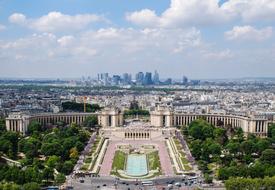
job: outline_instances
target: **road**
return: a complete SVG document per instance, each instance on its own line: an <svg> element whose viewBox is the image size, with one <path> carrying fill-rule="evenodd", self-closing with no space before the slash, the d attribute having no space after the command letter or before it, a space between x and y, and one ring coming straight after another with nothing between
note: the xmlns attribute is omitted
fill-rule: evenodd
<svg viewBox="0 0 275 190"><path fill-rule="evenodd" d="M160 190L166 190L170 189L179 190L185 190L194 189L198 187L197 182L191 182L187 180L182 177L165 177L159 178L152 180L154 185L152 186L144 186L141 181L129 181L119 180L112 177L80 177L82 178L78 178L72 179L72 184L71 184L74 188L74 190L92 189L105 189L132 190L155 190L153 189ZM179 183L181 187L179 187L174 184ZM170 188L168 188L168 184L170 184Z"/></svg>

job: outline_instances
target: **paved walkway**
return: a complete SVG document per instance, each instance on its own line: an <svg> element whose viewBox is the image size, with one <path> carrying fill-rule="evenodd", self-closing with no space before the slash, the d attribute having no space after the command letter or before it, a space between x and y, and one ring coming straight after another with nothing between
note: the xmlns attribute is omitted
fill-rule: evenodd
<svg viewBox="0 0 275 190"><path fill-rule="evenodd" d="M157 141L139 140L129 140L125 141L110 141L110 142L107 148L101 168L99 174L103 176L107 176L110 175L110 174L112 167L113 160L117 145L129 144L133 146L139 146L142 144L147 144L154 145L158 147L159 154L163 175L168 176L173 176L174 174L173 168L170 159L166 146L164 141Z"/></svg>
<svg viewBox="0 0 275 190"><path fill-rule="evenodd" d="M99 174L102 176L109 176L111 171L112 167L113 160L116 149L116 143L114 143L111 141L110 140L108 147L107 145L107 149L101 166Z"/></svg>
<svg viewBox="0 0 275 190"><path fill-rule="evenodd" d="M167 148L164 141L158 143L159 151L160 160L162 169L164 175L169 176L173 176L174 174L173 168L171 162L168 151L167 152Z"/></svg>

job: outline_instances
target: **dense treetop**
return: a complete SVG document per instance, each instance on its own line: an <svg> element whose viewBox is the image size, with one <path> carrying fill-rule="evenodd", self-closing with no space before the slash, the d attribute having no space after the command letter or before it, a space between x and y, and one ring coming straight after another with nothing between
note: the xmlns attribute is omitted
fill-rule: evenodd
<svg viewBox="0 0 275 190"><path fill-rule="evenodd" d="M75 124L71 124L70 126L58 126L52 129L43 128L39 123L34 121L29 124L28 132L28 136L22 136L14 132L9 132L4 129L0 131L0 153L4 156L19 162L19 166L9 166L2 160L0 163L0 182L8 182L8 183L0 185L0 189L8 187L11 189L17 189L17 184L27 189L36 189L42 185L51 184L60 184L64 182L66 175L70 174L77 161L79 154L83 149L89 137L89 132L80 127Z"/></svg>
<svg viewBox="0 0 275 190"><path fill-rule="evenodd" d="M199 167L207 177L209 175L221 180L227 180L231 177L258 178L263 178L267 176L271 177L275 176L275 151L273 145L275 142L275 125L270 126L268 138L260 138L250 134L246 137L245 137L241 128L237 128L233 130L233 133L222 127L216 128L203 119L198 119L191 123L188 128L182 126L182 132L185 136L187 140L193 156L197 160ZM228 184L234 183L232 179Z"/></svg>
<svg viewBox="0 0 275 190"><path fill-rule="evenodd" d="M84 103L68 102L63 102L62 105L63 111L68 111L83 112L84 110ZM95 112L101 110L100 106L97 104L88 104L87 102L86 107L86 112Z"/></svg>

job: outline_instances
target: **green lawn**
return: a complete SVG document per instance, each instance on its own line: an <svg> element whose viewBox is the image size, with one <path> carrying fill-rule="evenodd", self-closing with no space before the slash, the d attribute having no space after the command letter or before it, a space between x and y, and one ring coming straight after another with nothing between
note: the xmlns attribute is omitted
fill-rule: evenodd
<svg viewBox="0 0 275 190"><path fill-rule="evenodd" d="M182 157L180 158L183 164L188 164L189 163L187 159L184 157Z"/></svg>
<svg viewBox="0 0 275 190"><path fill-rule="evenodd" d="M185 171L189 171L193 169L187 164L185 165L184 166Z"/></svg>
<svg viewBox="0 0 275 190"><path fill-rule="evenodd" d="M158 151L154 151L156 152L152 152L147 155L148 157L149 166L150 170L153 170L160 169L160 161Z"/></svg>
<svg viewBox="0 0 275 190"><path fill-rule="evenodd" d="M84 164L81 166L81 170L87 171L89 166L89 164Z"/></svg>
<svg viewBox="0 0 275 190"><path fill-rule="evenodd" d="M93 160L91 159L93 158L89 157L85 159L84 162L85 163L89 163Z"/></svg>
<svg viewBox="0 0 275 190"><path fill-rule="evenodd" d="M181 150L179 150L180 155L183 157L185 157L186 154Z"/></svg>
<svg viewBox="0 0 275 190"><path fill-rule="evenodd" d="M93 156L91 155L96 151L97 147L99 144L101 138L99 137L97 137L93 144L89 153L88 154L89 156Z"/></svg>
<svg viewBox="0 0 275 190"><path fill-rule="evenodd" d="M116 151L115 154L114 159L112 165L112 170L115 171L120 170L124 170L124 167L126 159L126 154L124 152L120 151Z"/></svg>

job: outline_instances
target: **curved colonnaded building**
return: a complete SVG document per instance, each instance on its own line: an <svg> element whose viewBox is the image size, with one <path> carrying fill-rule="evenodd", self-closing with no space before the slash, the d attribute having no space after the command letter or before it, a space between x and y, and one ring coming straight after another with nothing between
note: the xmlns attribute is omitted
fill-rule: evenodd
<svg viewBox="0 0 275 190"><path fill-rule="evenodd" d="M154 110L150 112L150 125L155 128L169 128L175 126L187 126L193 121L199 118L203 118L210 123L215 126L222 127L230 127L234 128L241 127L246 135L249 134L254 134L261 137L265 137L268 131L268 127L270 123L275 123L275 120L269 120L264 116L244 116L221 114L202 114L179 112L166 108L159 107ZM100 124L103 128L118 127L123 126L124 122L123 113L120 109L114 108L106 108L100 112L92 113L48 113L32 115L29 115L21 113L13 113L9 115L6 119L6 129L9 131L15 131L26 135L27 127L31 121L38 121L44 126L62 121L68 124L73 123L82 124L88 116L95 115L98 117L99 126ZM130 138L129 132L123 135L126 138ZM142 138L146 138L147 133L142 134ZM147 130L149 128L139 129L140 130Z"/></svg>

